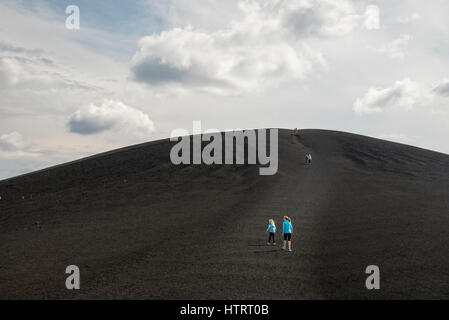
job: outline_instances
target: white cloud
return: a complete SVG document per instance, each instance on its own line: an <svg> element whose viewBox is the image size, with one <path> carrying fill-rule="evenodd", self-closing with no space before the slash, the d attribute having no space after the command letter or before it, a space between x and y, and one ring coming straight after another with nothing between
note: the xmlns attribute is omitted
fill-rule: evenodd
<svg viewBox="0 0 449 320"><path fill-rule="evenodd" d="M23 149L25 146L25 142L21 134L15 131L8 134L4 134L0 136L0 150L7 151L15 151Z"/></svg>
<svg viewBox="0 0 449 320"><path fill-rule="evenodd" d="M10 167L13 162L16 167L19 162L23 161L27 162L29 161L33 162L41 155L33 149L30 144L26 142L23 136L18 131L13 131L13 132L5 134L0 135L0 167L2 166L4 162L7 162ZM0 180L2 177L2 170L0 169ZM8 163L9 161L12 163Z"/></svg>
<svg viewBox="0 0 449 320"><path fill-rule="evenodd" d="M397 18L397 22L400 24L408 24L421 19L421 16L417 13L415 12L410 15L405 17L401 17Z"/></svg>
<svg viewBox="0 0 449 320"><path fill-rule="evenodd" d="M396 82L392 87L380 88L370 87L366 93L361 98L357 98L353 106L353 110L359 114L367 114L380 113L390 108L399 108L403 110L410 110L415 106L420 106L426 108L431 112L438 113L444 112L448 104L447 97L449 97L449 79L443 79L436 85L432 85L413 81L408 78Z"/></svg>
<svg viewBox="0 0 449 320"><path fill-rule="evenodd" d="M60 58L53 53L46 52L45 50L37 48L26 48L15 45L14 43L2 41L0 44L0 90L17 91L31 91L32 93L41 92L50 92L56 89L80 89L95 90L100 87L81 79L79 75L74 72L74 68L68 68L65 62L60 62Z"/></svg>
<svg viewBox="0 0 449 320"><path fill-rule="evenodd" d="M438 84L433 88L432 92L440 96L449 97L449 79L444 79L442 80L441 80L439 84Z"/></svg>
<svg viewBox="0 0 449 320"><path fill-rule="evenodd" d="M132 36L126 37L89 28L85 23L81 30L73 31L65 29L65 16L64 11L52 13L43 17L35 10L23 9L21 4L15 0L0 4L0 121L1 135L15 131L19 132L26 144L20 149L18 144L12 146L10 139L1 142L0 151L0 179L17 174L72 160L84 156L113 149L135 143L150 140L148 136L131 128L118 134L111 130L104 134L86 136L70 134L66 127L67 118L81 106L86 106L93 101L101 101L105 97L119 101L125 101L123 91L129 90L126 79L128 68L127 64L136 45ZM43 2L30 5L39 8ZM137 105L151 105L148 101ZM126 100L132 100L133 96Z"/></svg>
<svg viewBox="0 0 449 320"><path fill-rule="evenodd" d="M391 58L400 60L404 58L406 54L405 52L409 42L412 38L410 35L404 35L397 39L396 39L379 49L378 52L382 54L386 54L390 56Z"/></svg>
<svg viewBox="0 0 449 320"><path fill-rule="evenodd" d="M376 30L380 29L380 11L378 6L376 5L369 5L366 7L365 14L365 19L364 24L366 29L371 30Z"/></svg>
<svg viewBox="0 0 449 320"><path fill-rule="evenodd" d="M369 114L382 112L387 108L395 106L405 109L411 109L415 104L423 95L420 84L419 84L407 78L396 82L392 87L380 88L370 87L362 98L357 98L352 109L357 113L365 113Z"/></svg>
<svg viewBox="0 0 449 320"><path fill-rule="evenodd" d="M192 26L176 28L142 38L139 43L140 49L133 58L131 67L134 80L156 86L166 86L225 94L260 90L270 84L275 84L287 79L303 79L318 67L326 65L322 53L308 42L309 38L342 36L352 31L359 23L360 18L356 13L350 1L332 0L314 1L298 0L294 1L239 2L239 8L244 14L241 20L231 22L227 28L211 31L197 29Z"/></svg>
<svg viewBox="0 0 449 320"><path fill-rule="evenodd" d="M270 5L263 9L270 15L273 15L280 23L282 27L288 30L297 36L310 36L331 37L342 36L347 34L354 30L360 23L361 16L356 11L351 1L329 0L320 1L312 0L299 0L295 1L272 1Z"/></svg>
<svg viewBox="0 0 449 320"><path fill-rule="evenodd" d="M80 99L88 99L104 90L92 82L83 80L66 65L60 63L57 57L40 49L19 47L10 42L1 42L0 47L0 114L4 116L12 114L47 114L51 116L57 113L72 110L76 107L76 102Z"/></svg>
<svg viewBox="0 0 449 320"><path fill-rule="evenodd" d="M30 90L34 90L38 89L42 90L46 90L59 85L61 79L58 79L50 74L46 68L44 68L47 63L41 60L33 58L29 58L18 56L4 56L0 58L0 82L1 86L0 90L11 89L11 87L25 87Z"/></svg>
<svg viewBox="0 0 449 320"><path fill-rule="evenodd" d="M0 51L2 51L14 53L26 53L35 55L44 53L44 50L40 49L32 49L21 47L15 46L9 43L4 41L0 41Z"/></svg>
<svg viewBox="0 0 449 320"><path fill-rule="evenodd" d="M67 124L70 131L76 133L84 135L94 134L106 131L114 131L125 132L140 137L150 137L155 130L154 123L146 114L141 111L126 105L120 101L106 100L100 105L90 104L88 107L80 109L71 115Z"/></svg>

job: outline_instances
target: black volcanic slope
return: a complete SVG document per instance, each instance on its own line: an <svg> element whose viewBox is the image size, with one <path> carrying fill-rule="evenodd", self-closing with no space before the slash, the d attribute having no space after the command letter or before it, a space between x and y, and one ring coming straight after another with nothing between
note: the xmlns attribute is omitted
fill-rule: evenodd
<svg viewBox="0 0 449 320"><path fill-rule="evenodd" d="M303 130L299 139L290 135L290 131L280 130L279 135L279 172L273 176L259 176L257 165L172 165L168 157L173 142L163 140L118 150L0 182L0 298L65 298L234 299L369 298L449 298L449 156L434 152L357 135L331 131ZM279 231L283 214L293 216L293 253L281 251L279 247L266 246L265 230L268 218L275 218ZM65 267L73 263L81 269L81 291L65 290ZM372 264L379 265L381 274L381 290L365 289L365 267ZM306 152L312 152L314 164L306 167L302 162ZM280 231L276 236L280 245Z"/></svg>

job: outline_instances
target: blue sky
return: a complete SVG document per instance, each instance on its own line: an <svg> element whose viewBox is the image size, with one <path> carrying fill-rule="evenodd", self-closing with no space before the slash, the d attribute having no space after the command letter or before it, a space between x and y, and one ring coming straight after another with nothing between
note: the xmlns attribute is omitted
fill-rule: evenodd
<svg viewBox="0 0 449 320"><path fill-rule="evenodd" d="M449 144L444 137L449 136L449 41L449 1L433 0L431 6L419 0L362 0L241 0L111 1L5 0L0 5L0 179L127 145L167 137L176 128L191 129L192 121L201 120L205 129L270 127L331 129L363 134L449 153ZM80 8L81 30L65 29L66 5L76 5Z"/></svg>
<svg viewBox="0 0 449 320"><path fill-rule="evenodd" d="M168 27L169 21L165 18L171 1L148 1L144 0L126 1L113 0L103 1L76 0L78 1L66 0L7 0L10 6L48 20L60 21L66 18L65 10L68 5L77 5L80 9L80 14L83 28L105 32L112 36L117 36L119 42L123 42L123 37L129 38L130 42L113 44L105 47L104 43L96 41L86 37L81 37L74 39L84 45L89 47L93 50L99 51L103 50L105 54L115 55L125 59L129 59L137 48L137 40L141 37L145 35L159 32Z"/></svg>
<svg viewBox="0 0 449 320"><path fill-rule="evenodd" d="M140 36L160 31L167 27L167 21L164 20L163 15L171 3L168 1L154 1L138 0L130 1L110 0L106 1L78 0L19 0L22 8L42 15L49 14L47 8L52 11L53 18L60 17L65 17L65 10L68 5L77 5L80 9L82 16L82 22L85 27L103 30L108 32L126 35L130 34Z"/></svg>

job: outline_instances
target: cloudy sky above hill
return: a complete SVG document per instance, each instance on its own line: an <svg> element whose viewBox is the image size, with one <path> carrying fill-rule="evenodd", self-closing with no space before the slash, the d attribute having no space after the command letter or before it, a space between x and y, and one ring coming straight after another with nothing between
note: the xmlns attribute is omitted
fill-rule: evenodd
<svg viewBox="0 0 449 320"><path fill-rule="evenodd" d="M201 120L204 129L271 127L333 129L363 134L449 153L449 58L449 2L444 0L425 2L418 0L379 1L351 0L240 0L236 1L142 0L129 1L49 0L3 0L0 5L0 179L126 145L168 137L175 128L192 129L192 121ZM80 30L66 29L66 8L74 4L80 9Z"/></svg>

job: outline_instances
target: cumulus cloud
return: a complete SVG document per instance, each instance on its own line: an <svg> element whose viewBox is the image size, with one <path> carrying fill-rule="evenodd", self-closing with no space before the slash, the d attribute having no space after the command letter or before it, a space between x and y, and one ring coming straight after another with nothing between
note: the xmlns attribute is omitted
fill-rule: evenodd
<svg viewBox="0 0 449 320"><path fill-rule="evenodd" d="M391 87L381 88L370 87L366 93L361 98L357 98L353 106L353 110L359 114L369 114L380 113L389 108L400 108L404 110L410 110L416 105L428 107L432 107L434 112L439 108L447 106L447 97L449 97L449 79L443 79L435 86L423 83L413 81L408 78L396 82Z"/></svg>
<svg viewBox="0 0 449 320"><path fill-rule="evenodd" d="M110 130L123 132L135 135L141 137L147 137L156 130L153 122L148 115L137 109L126 105L120 101L106 100L100 105L90 104L89 106L78 110L70 116L67 125L70 132L86 135L94 134Z"/></svg>
<svg viewBox="0 0 449 320"><path fill-rule="evenodd" d="M131 64L132 75L134 80L156 86L168 85L222 94L260 90L268 84L276 83L285 79L302 79L318 67L325 66L325 61L320 51L308 43L308 39L315 37L332 37L345 35L353 30L361 21L350 1L342 0L324 0L320 1L292 0L293 1L239 2L239 8L244 14L242 20L234 21L226 28L213 31L200 30L190 26L168 30L142 38L139 43L140 48L133 58Z"/></svg>
<svg viewBox="0 0 449 320"><path fill-rule="evenodd" d="M273 14L275 19L285 28L297 36L312 36L329 37L342 36L349 33L360 24L361 16L356 12L354 7L350 1L327 0L323 1L310 1L298 0L296 1L274 1L264 9L268 11L270 15Z"/></svg>
<svg viewBox="0 0 449 320"><path fill-rule="evenodd" d="M390 107L397 106L401 108L408 109L412 108L415 104L422 96L422 90L420 84L419 84L407 78L396 82L392 87L380 88L370 87L363 97L357 98L352 109L357 113L365 113L370 114L375 113L379 113Z"/></svg>
<svg viewBox="0 0 449 320"><path fill-rule="evenodd" d="M404 35L397 39L396 39L379 49L378 52L382 54L386 54L390 56L391 58L400 60L404 58L406 53L407 52L405 52L409 42L412 38L410 35Z"/></svg>

